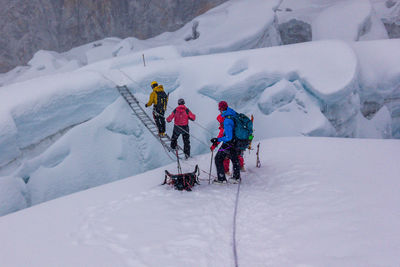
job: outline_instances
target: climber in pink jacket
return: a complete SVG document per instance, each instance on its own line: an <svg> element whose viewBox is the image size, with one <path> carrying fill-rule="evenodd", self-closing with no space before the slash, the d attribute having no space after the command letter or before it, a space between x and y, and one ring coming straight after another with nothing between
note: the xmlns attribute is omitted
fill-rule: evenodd
<svg viewBox="0 0 400 267"><path fill-rule="evenodd" d="M177 140L180 134L182 134L184 145L184 153L186 159L190 157L190 143L189 124L188 126L189 120L194 121L196 116L185 106L185 102L182 98L178 100L178 107L174 109L174 110L166 119L169 124L174 118L174 126L173 133L171 139L171 148L176 149L177 144Z"/></svg>

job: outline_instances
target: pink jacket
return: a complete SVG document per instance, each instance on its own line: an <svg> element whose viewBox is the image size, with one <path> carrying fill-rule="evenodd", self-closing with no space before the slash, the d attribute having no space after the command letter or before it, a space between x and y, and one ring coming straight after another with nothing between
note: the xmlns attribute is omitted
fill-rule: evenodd
<svg viewBox="0 0 400 267"><path fill-rule="evenodd" d="M174 123L175 125L180 126L184 126L188 125L188 121L189 119L193 121L194 121L196 116L184 105L180 105L166 118L167 122L171 122L175 117Z"/></svg>

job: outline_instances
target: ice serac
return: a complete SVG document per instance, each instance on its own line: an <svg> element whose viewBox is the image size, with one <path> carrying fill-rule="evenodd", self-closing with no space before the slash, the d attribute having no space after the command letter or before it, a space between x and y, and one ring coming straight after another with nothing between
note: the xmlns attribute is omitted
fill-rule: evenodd
<svg viewBox="0 0 400 267"><path fill-rule="evenodd" d="M330 39L337 39L351 41L381 39L389 38L388 37L387 33L381 21L377 19L370 1L366 0L352 0L348 1L336 1L319 13L315 20L313 21L312 32L313 40Z"/></svg>
<svg viewBox="0 0 400 267"><path fill-rule="evenodd" d="M390 0L383 1L376 1L375 6L378 14L384 24L390 38L400 38L400 3L399 1L391 0Z"/></svg>
<svg viewBox="0 0 400 267"><path fill-rule="evenodd" d="M94 119L76 127L64 135L60 140L38 157L26 162L18 172L18 176L30 176L28 187L32 204L36 204L65 195L110 182L157 167L170 162L170 160L156 140L151 136L138 119L132 116L128 106L123 99L119 98Z"/></svg>
<svg viewBox="0 0 400 267"><path fill-rule="evenodd" d="M233 51L279 45L281 42L276 23L275 9L279 4L279 0L268 1L258 0L241 1L239 0L232 0L213 9L198 17L193 21L177 31L173 33L164 33L150 40L160 43L170 42L180 47L183 55L194 55L215 53ZM196 38L192 38L194 25L196 25ZM243 14L251 14L251 16L247 16Z"/></svg>
<svg viewBox="0 0 400 267"><path fill-rule="evenodd" d="M347 137L353 137L355 134L355 122L356 116L359 111L359 107L358 86L357 82L358 78L358 64L356 55L350 46L344 42L340 41L329 41L325 42L317 42L310 46L305 46L302 56L310 58L305 59L301 62L306 62L307 67L299 71L300 78L308 92L319 100L321 110L335 128L338 136ZM323 66L320 64L324 64L323 71L317 70Z"/></svg>
<svg viewBox="0 0 400 267"><path fill-rule="evenodd" d="M29 206L29 198L27 198L27 189L25 184L22 179L18 177L8 176L2 176L0 179L0 216L9 213L14 212Z"/></svg>
<svg viewBox="0 0 400 267"><path fill-rule="evenodd" d="M373 117L376 112L382 108L380 107L386 106L390 112L392 119L392 135L396 138L400 137L400 52L400 39L391 39L389 40L363 42L358 42L353 44L354 49L360 63L360 87L361 109L363 114L368 118Z"/></svg>
<svg viewBox="0 0 400 267"><path fill-rule="evenodd" d="M17 130L14 122L7 110L2 110L0 106L0 150L1 151L0 156L0 166L9 163L19 156L21 152L18 146L16 137L17 135Z"/></svg>
<svg viewBox="0 0 400 267"><path fill-rule="evenodd" d="M268 115L266 118L263 118L263 124L268 125L268 131L270 136L290 136L294 135L317 136L336 136L336 130L321 111L319 103L315 98L307 93L302 85L298 80L291 82L284 79L265 89L258 102L258 107L263 114Z"/></svg>
<svg viewBox="0 0 400 267"><path fill-rule="evenodd" d="M3 88L0 92L0 96L3 102L1 110L2 118L6 120L1 124L1 145L4 150L9 152L0 158L0 167L4 166L18 157L21 149L31 147L45 139L69 127L86 121L99 114L104 108L115 100L118 95L113 88L114 85L100 75L94 72L72 72L74 73L62 74L55 77L43 77L27 82L14 84Z"/></svg>
<svg viewBox="0 0 400 267"><path fill-rule="evenodd" d="M262 93L258 102L258 106L261 111L266 115L270 114L277 109L290 103L295 97L296 93L296 89L293 84L286 80L282 80L267 89Z"/></svg>
<svg viewBox="0 0 400 267"><path fill-rule="evenodd" d="M390 112L386 106L383 106L379 111L374 114L372 118L365 118L360 112L357 116L357 129L356 136L360 138L369 138L384 139L392 137L392 120Z"/></svg>
<svg viewBox="0 0 400 267"><path fill-rule="evenodd" d="M40 50L35 53L32 59L28 62L28 66L19 70L19 75L13 79L12 78L9 82L5 82L3 85L14 82L20 82L36 78L40 76L43 76L71 71L72 71L78 68L82 65L77 59L70 59L64 55L56 52L50 51Z"/></svg>
<svg viewBox="0 0 400 267"><path fill-rule="evenodd" d="M357 78L358 70L357 59L351 47L343 41L320 41L258 50L253 53L247 52L242 54L235 60L224 60L230 67L218 65L218 69L213 68L211 73L205 71L209 84L201 88L199 92L216 100L225 99L236 108L244 109L248 112L254 112L253 102L263 115L269 114L279 107L283 107L294 100L292 90L278 89L278 81L285 79L291 82L297 81L300 85L298 91L306 91L308 96L315 100L320 109L336 130L338 136L354 136L355 128L354 124L356 116L359 111L359 104L357 92ZM271 132L270 128L266 127L266 134ZM222 85L218 80L224 81Z"/></svg>

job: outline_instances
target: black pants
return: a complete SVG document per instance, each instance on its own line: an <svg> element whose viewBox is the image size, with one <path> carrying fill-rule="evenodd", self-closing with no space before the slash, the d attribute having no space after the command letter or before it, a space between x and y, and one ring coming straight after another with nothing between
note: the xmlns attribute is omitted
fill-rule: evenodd
<svg viewBox="0 0 400 267"><path fill-rule="evenodd" d="M166 125L165 120L164 113L162 112L153 111L153 117L159 132L160 133L165 133L165 129Z"/></svg>
<svg viewBox="0 0 400 267"><path fill-rule="evenodd" d="M188 125L184 126L180 126L174 125L173 133L171 139L171 147L172 149L176 149L178 137L182 134L183 141L184 145L184 151L185 155L190 156L190 140L189 127Z"/></svg>
<svg viewBox="0 0 400 267"><path fill-rule="evenodd" d="M236 179L240 179L240 165L239 161L238 156L240 152L233 144L228 142L229 143L223 143L217 153L215 157L215 162L217 170L218 178L218 180L226 180L225 172L223 162L226 157L230 158L232 162L233 166L233 178Z"/></svg>

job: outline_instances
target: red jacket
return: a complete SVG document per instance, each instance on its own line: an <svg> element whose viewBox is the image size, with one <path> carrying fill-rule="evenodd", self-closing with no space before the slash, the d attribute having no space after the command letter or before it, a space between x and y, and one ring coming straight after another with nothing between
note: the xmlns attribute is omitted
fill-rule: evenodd
<svg viewBox="0 0 400 267"><path fill-rule="evenodd" d="M184 105L180 105L166 118L167 122L171 122L173 118L174 120L174 124L178 126L184 126L188 125L188 121L189 119L193 121L195 120L195 115Z"/></svg>
<svg viewBox="0 0 400 267"><path fill-rule="evenodd" d="M218 135L217 138L219 138L223 136L224 134L224 129L223 125L224 117L220 116L222 115L220 113L217 117L217 121L220 123L219 130L220 130Z"/></svg>
<svg viewBox="0 0 400 267"><path fill-rule="evenodd" d="M223 137L224 133L224 129L223 125L224 117L220 116L222 115L220 113L217 117L217 121L218 121L220 125L219 126L219 133L217 137L218 138ZM218 142L214 144L209 148L213 151L217 146L218 146L220 142ZM228 168L229 170L229 166L228 164Z"/></svg>

